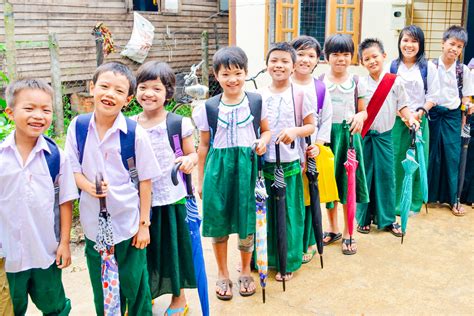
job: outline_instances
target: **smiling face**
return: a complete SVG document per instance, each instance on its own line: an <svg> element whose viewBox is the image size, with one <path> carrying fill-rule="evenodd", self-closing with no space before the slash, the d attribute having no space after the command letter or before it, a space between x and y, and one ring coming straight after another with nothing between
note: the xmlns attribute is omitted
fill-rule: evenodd
<svg viewBox="0 0 474 316"><path fill-rule="evenodd" d="M367 69L372 76L378 76L382 73L384 61L387 54L381 52L380 48L376 44L367 48L362 51L362 62L363 66Z"/></svg>
<svg viewBox="0 0 474 316"><path fill-rule="evenodd" d="M335 53L331 53L329 56L328 62L331 66L331 70L333 73L342 74L346 72L347 72L347 68L350 66L352 58L352 54L349 52L337 52Z"/></svg>
<svg viewBox="0 0 474 316"><path fill-rule="evenodd" d="M106 71L99 75L95 84L91 81L90 90L94 98L95 111L99 116L108 117L116 117L120 112L123 107L129 103L133 96L128 96L129 89L130 85L127 77L121 74L110 71Z"/></svg>
<svg viewBox="0 0 474 316"><path fill-rule="evenodd" d="M17 136L21 136L29 138L37 138L47 130L50 126L52 121L53 115L52 99L51 95L44 91L39 89L23 89L16 93L15 100L15 104L11 107L7 107L6 112L10 119L15 122Z"/></svg>
<svg viewBox="0 0 474 316"><path fill-rule="evenodd" d="M400 49L402 53L403 57L403 60L407 62L415 62L417 59L417 55L419 51L419 42L412 36L408 34L404 34L400 42Z"/></svg>
<svg viewBox="0 0 474 316"><path fill-rule="evenodd" d="M138 84L137 89L136 98L139 103L143 108L145 112L149 111L153 111L163 107L166 101L166 88L161 81L161 80L158 79L154 80L149 80Z"/></svg>
<svg viewBox="0 0 474 316"><path fill-rule="evenodd" d="M268 61L267 66L267 70L273 81L284 81L289 79L291 75L294 70L294 64L290 52L277 50L271 52Z"/></svg>
<svg viewBox="0 0 474 316"><path fill-rule="evenodd" d="M442 43L442 50L443 56L447 61L454 62L457 60L461 53L464 47L464 41L451 37Z"/></svg>
<svg viewBox="0 0 474 316"><path fill-rule="evenodd" d="M215 75L216 80L218 81L224 92L227 97L235 97L240 96L243 90L247 73L245 70L238 67L234 65L230 65L228 69L222 64Z"/></svg>
<svg viewBox="0 0 474 316"><path fill-rule="evenodd" d="M303 75L308 75L312 73L318 62L318 57L315 49L313 48L310 48L306 49L301 49L296 52L297 57L295 67L295 72L300 74Z"/></svg>

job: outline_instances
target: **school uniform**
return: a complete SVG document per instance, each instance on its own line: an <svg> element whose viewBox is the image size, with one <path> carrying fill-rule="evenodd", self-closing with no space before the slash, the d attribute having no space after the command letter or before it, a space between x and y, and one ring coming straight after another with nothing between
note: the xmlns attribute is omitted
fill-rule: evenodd
<svg viewBox="0 0 474 316"><path fill-rule="evenodd" d="M293 82L293 86L304 91L304 98L313 106L315 126L316 127L315 131L311 136L312 145L318 141L325 143L330 143L331 137L332 111L332 107L328 89L325 87L325 95L322 109L318 113L318 101L314 79L308 85L300 85ZM312 219L310 207L309 188L308 180L306 174L302 172L304 196L305 212L304 223L303 246L304 253L308 248L316 243L312 223Z"/></svg>
<svg viewBox="0 0 474 316"><path fill-rule="evenodd" d="M71 308L70 301L66 298L61 279L61 270L57 268L55 261L58 244L54 227L54 206L55 194L53 184L47 162L45 158L45 152L52 152L43 136L39 136L35 146L24 163L18 150L14 131L0 145L0 183L0 240L2 248L6 255L5 268L7 274L15 315L24 315L27 311L28 293L37 307L45 314L68 315ZM59 175L58 179L59 189L59 205L77 199L78 195L71 166L65 154L59 149L60 155Z"/></svg>
<svg viewBox="0 0 474 316"><path fill-rule="evenodd" d="M465 177L461 198L462 203L470 204L474 204L474 116L471 116L469 121L470 123L470 134L471 136L468 149L467 161Z"/></svg>
<svg viewBox="0 0 474 316"><path fill-rule="evenodd" d="M409 68L401 61L397 73L408 97L407 104L410 110L415 113L417 108L422 107L427 102L438 103L438 95L440 87L438 78L436 68L432 63L427 63L427 91L425 92L423 80L418 63ZM400 216L400 203L402 195L402 186L405 173L401 162L406 158L406 153L411 144L411 139L409 130L400 117L397 117L392 132L396 185L396 214ZM412 192L412 201L410 211L419 212L423 204L422 195L420 173L416 171L413 175ZM426 116L424 116L420 124L420 129L422 133L422 139L424 143L424 149L425 161L428 162L429 142L429 128ZM423 172L427 172L429 163L427 163L427 169ZM414 160L418 161L416 156Z"/></svg>
<svg viewBox="0 0 474 316"><path fill-rule="evenodd" d="M254 117L251 112L248 98L246 95L239 105L227 105L219 100L218 110L217 127L209 148L204 169L204 175L202 193L203 223L202 232L203 236L218 238L225 237L231 234L237 233L241 241L255 233L256 220L255 207L255 186L257 174L257 159L251 159L255 155L251 148L257 138L253 126ZM205 104L194 109L192 117L199 131L209 132L210 130ZM261 121L267 117L265 106L262 103Z"/></svg>
<svg viewBox="0 0 474 316"><path fill-rule="evenodd" d="M180 295L180 289L187 288L197 288L193 262L191 239L188 226L185 221L187 213L185 203L186 189L182 177L178 176L178 186L173 185L171 178L171 173L175 163L175 154L169 142L166 120L164 121L152 127L145 129L150 139L154 154L162 172L152 180L153 193L152 198L152 210L150 232L151 241L147 248L147 262L149 277L149 281L152 298L156 298L164 294ZM194 128L189 118L182 118L181 139L192 136ZM132 120L138 120L135 115Z"/></svg>
<svg viewBox="0 0 474 316"><path fill-rule="evenodd" d="M277 232L275 195L271 186L274 180L274 172L276 164L275 142L279 133L284 129L303 125L303 118L314 114L313 105L305 99L292 103L296 95L305 96L295 87L290 87L282 93L274 94L267 87L258 91L262 96L262 100L268 111L268 121L272 135L264 158L265 162L263 168L267 192L269 196L267 200L267 241L268 265L279 267L277 249ZM290 144L280 143L280 157L286 185L286 202L287 240L288 249L287 258L287 272L293 272L299 269L301 265L301 257L303 250L302 242L304 229L304 218L305 212L303 196L303 185L301 173L299 142L305 140L295 139L295 145L292 149ZM301 111L295 108L301 106Z"/></svg>
<svg viewBox="0 0 474 316"><path fill-rule="evenodd" d="M88 125L88 134L84 148L82 164L79 163L79 154L76 139L76 126L77 118L72 121L68 129L66 144L66 152L70 158L74 173L81 173L94 184L97 172L101 172L108 183L108 190L106 198L107 209L110 214L112 227L114 248L119 270L120 294L122 302L128 301L120 306L123 312L127 304L129 315L151 315L151 299L146 261L146 249L138 249L131 245L132 238L138 232L140 215L138 191L132 182L129 174L122 162L120 151L120 132L127 133L127 126L124 115L120 113L115 120L112 127L107 131L102 140L99 140L94 114ZM80 218L86 239L86 255L88 268L94 295L94 301L97 315L102 315L104 311L104 303L101 279L101 256L94 248L98 230L99 199L93 197L86 192L82 190L79 204ZM138 125L135 132L135 162L139 181L151 179L159 175L161 170L156 161L150 141L146 132Z"/></svg>
<svg viewBox="0 0 474 316"><path fill-rule="evenodd" d="M324 82L329 91L333 111L331 135L331 142L330 146L334 154L335 176L341 205L347 203L347 176L344 162L347 161L347 152L349 148L350 138L350 124L347 123L348 119L352 117L356 114L355 93L355 89L357 89L358 99L365 98L366 93L366 88L363 82L356 83L353 75L349 75L346 81L340 84L337 84L330 81L326 75L324 78ZM359 163L356 172L356 203L369 203L369 198L365 172L362 139L359 133L353 135L353 145L356 152L356 158ZM334 207L332 203L328 203L326 207L330 208Z"/></svg>
<svg viewBox="0 0 474 316"><path fill-rule="evenodd" d="M397 77L393 85L363 141L364 151L364 165L366 173L367 185L369 191L370 199L370 203L358 203L357 208L356 216L359 226L367 226L374 222L379 229L385 228L396 221L395 214L395 180L393 152L393 144L391 132L397 116L397 111L403 109L407 104L407 95L399 77ZM362 77L361 81L367 88L366 100L368 105L385 74L383 72L377 82L370 76Z"/></svg>
<svg viewBox="0 0 474 316"><path fill-rule="evenodd" d="M462 116L460 108L461 102L459 94L456 72L456 63L453 63L448 69L444 64L441 57L439 57L437 72L440 83L440 87L438 101L438 105L430 110L430 145L428 165L428 186L429 188L428 201L432 202L447 203L451 205L455 204L457 199L459 168L461 149L461 136ZM474 94L474 88L471 82L469 70L467 66L463 65L463 83L462 96L470 96Z"/></svg>

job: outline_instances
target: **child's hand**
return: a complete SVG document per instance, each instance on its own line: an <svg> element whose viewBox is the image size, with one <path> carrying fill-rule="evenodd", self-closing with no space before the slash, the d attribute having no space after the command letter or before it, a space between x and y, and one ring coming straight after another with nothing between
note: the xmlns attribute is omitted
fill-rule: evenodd
<svg viewBox="0 0 474 316"><path fill-rule="evenodd" d="M468 115L470 115L474 114L474 104L470 103L467 103L466 106L468 110Z"/></svg>
<svg viewBox="0 0 474 316"><path fill-rule="evenodd" d="M418 119L417 120L413 114L408 121L408 125L410 129L414 124L415 126L415 130L417 131L420 127L420 121Z"/></svg>
<svg viewBox="0 0 474 316"><path fill-rule="evenodd" d="M141 225L140 225L139 229L136 235L133 237L132 242L132 246L134 246L138 249L144 249L150 242L150 240L149 227Z"/></svg>
<svg viewBox="0 0 474 316"><path fill-rule="evenodd" d="M353 135L362 131L363 125L366 118L366 114L365 111L363 111L356 114L347 122L351 124L350 129L351 134Z"/></svg>
<svg viewBox="0 0 474 316"><path fill-rule="evenodd" d="M420 124L425 113L424 111L420 109L420 110L417 111L416 117L419 123L420 121Z"/></svg>
<svg viewBox="0 0 474 316"><path fill-rule="evenodd" d="M58 247L57 249L56 258L56 264L59 269L63 269L67 267L71 264L71 256L69 244L68 242L61 242Z"/></svg>
<svg viewBox="0 0 474 316"><path fill-rule="evenodd" d="M97 194L96 191L96 187L95 183L90 183L89 187L88 185L85 191L95 198L99 198L106 197L108 189L108 184L106 181L102 181L102 194Z"/></svg>
<svg viewBox="0 0 474 316"><path fill-rule="evenodd" d="M186 156L180 156L182 157L178 157L175 161L175 163L181 162L182 163L179 169L181 171L186 174L191 174L192 171L194 167L194 163L192 159L190 157Z"/></svg>
<svg viewBox="0 0 474 316"><path fill-rule="evenodd" d="M315 158L319 155L320 151L319 146L311 144L307 149L306 152L308 157L311 158Z"/></svg>
<svg viewBox="0 0 474 316"><path fill-rule="evenodd" d="M295 128L285 128L277 135L277 139L276 143L280 143L281 142L287 145L291 143L296 139L297 135L295 130L293 129Z"/></svg>
<svg viewBox="0 0 474 316"><path fill-rule="evenodd" d="M257 155L262 156L266 151L266 144L264 140L262 139L257 139L255 142L256 146L256 148L255 150Z"/></svg>

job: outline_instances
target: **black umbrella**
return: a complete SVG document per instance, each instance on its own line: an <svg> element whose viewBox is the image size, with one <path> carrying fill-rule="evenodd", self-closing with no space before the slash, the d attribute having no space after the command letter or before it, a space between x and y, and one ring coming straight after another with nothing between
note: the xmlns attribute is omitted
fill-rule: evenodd
<svg viewBox="0 0 474 316"><path fill-rule="evenodd" d="M470 122L469 124L470 115L466 115L468 110L467 108L463 111L463 115L465 118L465 122L461 132L461 137L462 147L460 163L459 168L458 187L457 200L456 205L459 210L460 199L464 183L465 175L467 160L468 149L471 136L470 135Z"/></svg>
<svg viewBox="0 0 474 316"><path fill-rule="evenodd" d="M276 208L277 236L277 242L279 266L279 271L281 275L283 283L283 290L286 290L285 280L286 274L286 266L288 247L287 242L286 219L286 186L283 169L281 166L280 157L280 151L279 144L275 143L276 159L276 165L274 173L274 183L271 185L274 191Z"/></svg>
<svg viewBox="0 0 474 316"><path fill-rule="evenodd" d="M321 268L323 268L323 242L322 219L320 201L320 196L318 184L318 176L319 174L316 167L316 162L314 158L310 158L308 157L306 165L306 175L308 179L309 184L310 202L310 207L312 219L312 224L316 241L317 248L320 258ZM311 137L306 137L307 146L311 145Z"/></svg>

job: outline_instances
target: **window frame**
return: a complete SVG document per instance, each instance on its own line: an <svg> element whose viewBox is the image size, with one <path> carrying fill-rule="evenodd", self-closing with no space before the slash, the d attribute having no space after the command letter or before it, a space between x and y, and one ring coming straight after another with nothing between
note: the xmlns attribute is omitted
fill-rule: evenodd
<svg viewBox="0 0 474 316"><path fill-rule="evenodd" d="M287 41L284 39L285 34L292 33L292 38L296 38L299 34L299 23L300 19L299 14L300 4L300 0L292 0L294 3L287 3L291 0L275 0L275 23L274 27L275 35L275 42ZM265 51L264 53L265 55L269 48L269 35L271 27L270 23L271 19L270 14L270 0L265 0L265 23L266 27L265 38ZM282 22L283 20L283 9L293 9L292 24L292 28L283 28Z"/></svg>

